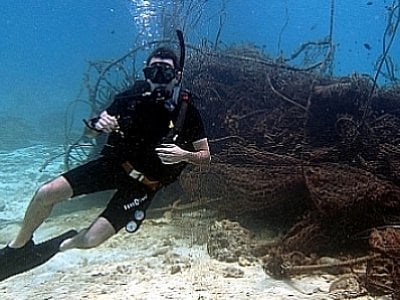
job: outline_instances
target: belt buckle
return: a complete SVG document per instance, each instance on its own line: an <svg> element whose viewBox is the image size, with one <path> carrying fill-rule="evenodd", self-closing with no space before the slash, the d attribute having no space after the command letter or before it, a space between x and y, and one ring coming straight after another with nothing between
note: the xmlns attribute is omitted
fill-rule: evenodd
<svg viewBox="0 0 400 300"><path fill-rule="evenodd" d="M144 173L142 173L134 169L129 173L129 176L136 180L140 182L143 181L144 177L146 177L142 174Z"/></svg>

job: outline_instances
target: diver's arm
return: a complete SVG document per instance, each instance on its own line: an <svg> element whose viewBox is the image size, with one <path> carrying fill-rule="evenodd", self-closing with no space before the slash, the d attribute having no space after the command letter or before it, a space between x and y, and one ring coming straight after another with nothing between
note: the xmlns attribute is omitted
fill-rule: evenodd
<svg viewBox="0 0 400 300"><path fill-rule="evenodd" d="M181 162L186 162L197 165L204 165L209 164L211 158L207 138L203 138L192 143L195 150L193 152L185 150L174 144L163 144L159 147L155 149L159 157L164 164L173 164Z"/></svg>
<svg viewBox="0 0 400 300"><path fill-rule="evenodd" d="M210 163L211 159L211 157L207 138L204 138L197 141L193 142L193 146L195 150L194 152L190 152L188 151L186 159L186 161L192 164L199 165L205 165Z"/></svg>

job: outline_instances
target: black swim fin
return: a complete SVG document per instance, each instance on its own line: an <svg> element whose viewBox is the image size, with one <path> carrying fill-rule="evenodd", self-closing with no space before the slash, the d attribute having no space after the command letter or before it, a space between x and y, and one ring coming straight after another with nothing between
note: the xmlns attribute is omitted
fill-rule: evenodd
<svg viewBox="0 0 400 300"><path fill-rule="evenodd" d="M18 251L14 253L10 252L6 255L0 258L0 281L15 275L25 272L45 263L46 262L59 252L59 246L65 239L70 238L76 235L78 231L70 230L58 236L31 247L25 250Z"/></svg>

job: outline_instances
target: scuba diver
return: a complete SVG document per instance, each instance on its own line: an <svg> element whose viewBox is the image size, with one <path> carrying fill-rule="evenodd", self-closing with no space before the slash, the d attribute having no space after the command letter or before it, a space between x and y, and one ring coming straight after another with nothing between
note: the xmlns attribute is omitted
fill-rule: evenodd
<svg viewBox="0 0 400 300"><path fill-rule="evenodd" d="M107 141L103 148L99 157L73 169L46 183L37 190L27 209L22 225L16 237L4 248L0 250L0 262L13 261L13 257L25 256L25 260L29 260L29 252L37 246L32 239L34 231L43 223L50 214L54 205L64 200L81 195L107 190L116 190L105 209L90 226L78 232L72 231L57 240L56 249L46 251L58 252L73 248L86 249L96 247L111 237L124 227L129 232L136 232L145 218L146 212L156 192L165 186L175 181L187 164L201 165L210 163L210 152L200 113L191 102L191 94L181 89L181 85L185 53L182 33L178 31L181 49L180 62L173 50L163 47L158 48L149 55L144 70L145 80L136 82L132 88L115 96L111 105L97 116L85 122L86 126L85 132L87 136L94 137L100 134L108 134Z"/></svg>

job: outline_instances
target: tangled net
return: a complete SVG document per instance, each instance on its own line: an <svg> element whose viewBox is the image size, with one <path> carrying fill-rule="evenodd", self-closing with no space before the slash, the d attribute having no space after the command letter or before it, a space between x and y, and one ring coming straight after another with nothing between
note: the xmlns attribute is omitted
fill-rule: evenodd
<svg viewBox="0 0 400 300"><path fill-rule="evenodd" d="M320 72L319 63L303 69L272 60L254 45L239 45L220 51L191 48L183 85L196 93L193 100L202 113L210 140L213 162L207 172L191 169L182 174L181 184L186 193L191 195L190 201L197 201L196 196L217 199L208 204L225 216L235 218L242 216L262 218L266 222L279 221L289 227L279 243L269 247L264 262L265 272L278 277L287 277L318 268L314 266L308 269L301 265L313 264L306 256L313 253L320 256L342 252L367 251L375 248L368 244L366 239L357 239L358 234L372 229L399 224L400 200L400 153L398 133L400 129L400 86L395 84L384 88L378 88L371 94L374 84L372 78L356 75L350 77L336 78ZM135 58L138 48L114 61L91 63L86 81L86 87L94 114L105 108L114 94L128 87L136 73L129 61ZM69 168L94 156L104 141L98 140L87 140L82 136L79 140L68 144L66 159ZM378 283L378 276L368 276L362 281L365 285L376 290L393 291L398 273L375 267L382 264L382 257L367 256L369 272L375 274L384 273L388 280ZM351 263L361 263L356 259Z"/></svg>
<svg viewBox="0 0 400 300"><path fill-rule="evenodd" d="M213 154L213 162L207 173L192 170L180 178L184 189L193 196L193 190L197 190L200 196L220 199L209 204L227 216L262 217L266 223L277 214L292 226L279 243L271 248L269 259L264 264L269 273L278 277L294 275L281 268L291 262L294 253L325 255L336 255L340 252L365 253L373 247L364 239L359 238L360 233L384 226L392 226L399 223L400 208L399 165L400 153L398 133L400 128L400 86L394 84L389 87L378 88L370 95L375 83L367 76L354 75L350 77L338 78L322 75L315 70L298 69L278 63L272 63L261 51L247 45L216 54L200 52L190 57L186 81L190 89L199 93L197 105L203 112ZM393 293L398 272L387 272L392 281L376 285ZM368 258L369 269L378 277L380 271L373 267L383 258ZM299 260L297 255L296 265L307 264L307 259ZM369 275L369 283L362 282L370 287L375 277ZM251 60L242 58L245 52L250 52ZM354 264L361 262L355 259Z"/></svg>
<svg viewBox="0 0 400 300"><path fill-rule="evenodd" d="M183 86L194 92L195 104L201 112L210 141L213 161L207 172L196 168L186 170L181 177L181 185L192 202L207 198L215 199L205 203L218 211L221 215L235 219L239 217L261 218L266 224L272 220L282 222L288 227L283 237L275 244L256 249L263 254L263 267L268 274L279 278L336 267L366 264L364 276L356 276L364 286L379 293L390 293L397 298L399 293L399 238L397 226L400 222L400 142L398 133L400 129L400 88L392 67L383 72L382 66L389 67L391 61L385 54L376 71L392 79L392 84L381 88L376 85L376 78L358 75L336 78L330 73L334 49L331 35L319 43L306 43L288 59L273 60L259 48L251 44L237 45L221 50L211 47L197 48L189 45ZM85 86L93 113L99 112L108 104L113 95L129 86L135 77L134 61L139 48L116 60L90 64ZM86 139L82 136L76 141L67 141L65 165L70 168L93 157L104 141ZM354 256L334 264L322 264L311 258L340 253ZM292 59L298 59L303 52L303 68L290 65ZM309 45L314 45L318 51L311 53Z"/></svg>
<svg viewBox="0 0 400 300"><path fill-rule="evenodd" d="M378 257L368 262L366 274L366 284L370 290L376 290L377 292L390 293L393 295L393 299L400 299L400 228L388 228L381 230L375 230L371 233L369 241L371 248L373 252L379 254Z"/></svg>

